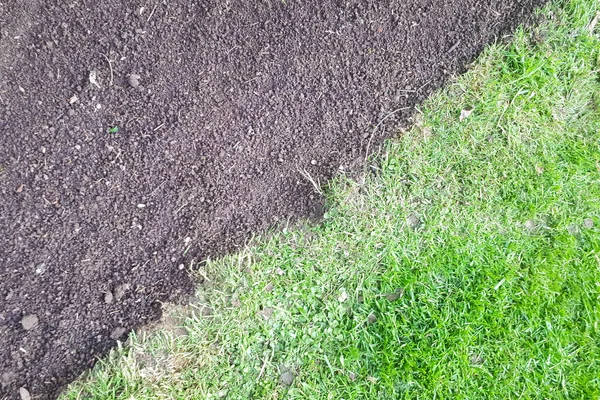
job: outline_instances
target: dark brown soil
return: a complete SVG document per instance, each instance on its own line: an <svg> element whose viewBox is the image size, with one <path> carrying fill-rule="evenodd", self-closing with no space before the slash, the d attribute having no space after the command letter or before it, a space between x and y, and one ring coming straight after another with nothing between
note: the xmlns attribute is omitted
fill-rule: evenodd
<svg viewBox="0 0 600 400"><path fill-rule="evenodd" d="M225 1L0 0L0 398L16 398L22 386L36 398L51 398L133 328L160 316L160 302L175 300L193 289L186 271L191 261L221 255L244 243L251 234L284 221L321 214L321 201L301 171L322 182L339 172L358 168L367 151L375 148L412 114L398 109L414 106L472 60L486 43L525 18L545 0L405 0L383 1L297 0Z"/></svg>

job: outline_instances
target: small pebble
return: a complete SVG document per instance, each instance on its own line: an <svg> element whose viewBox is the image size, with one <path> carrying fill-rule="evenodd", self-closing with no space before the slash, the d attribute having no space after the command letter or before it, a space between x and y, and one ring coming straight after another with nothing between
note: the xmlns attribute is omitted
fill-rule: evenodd
<svg viewBox="0 0 600 400"><path fill-rule="evenodd" d="M97 80L97 72L95 71L90 71L89 76L89 82L93 85L94 85L98 88L100 88L100 86Z"/></svg>
<svg viewBox="0 0 600 400"><path fill-rule="evenodd" d="M314 165L318 164L317 163L317 161L315 160L311 160L311 164Z"/></svg>
<svg viewBox="0 0 600 400"><path fill-rule="evenodd" d="M28 331L34 328L38 325L39 321L38 316L34 314L31 314L24 316L21 321L21 324L24 330Z"/></svg>
<svg viewBox="0 0 600 400"><path fill-rule="evenodd" d="M26 388L22 387L19 390L19 392L21 400L31 400L31 396L29 392Z"/></svg>
<svg viewBox="0 0 600 400"><path fill-rule="evenodd" d="M139 75L135 74L131 74L130 76L129 74L128 80L129 84L134 88L138 88L140 86L140 82L139 82L141 78Z"/></svg>
<svg viewBox="0 0 600 400"><path fill-rule="evenodd" d="M136 206L141 209L146 207L146 204L141 203Z"/></svg>
<svg viewBox="0 0 600 400"><path fill-rule="evenodd" d="M114 297L111 291L106 291L108 292L105 292L104 300L106 304L109 304L113 302Z"/></svg>
<svg viewBox="0 0 600 400"><path fill-rule="evenodd" d="M36 274L40 275L44 273L45 272L47 268L46 269L46 264L42 263L37 266L36 271L35 269Z"/></svg>

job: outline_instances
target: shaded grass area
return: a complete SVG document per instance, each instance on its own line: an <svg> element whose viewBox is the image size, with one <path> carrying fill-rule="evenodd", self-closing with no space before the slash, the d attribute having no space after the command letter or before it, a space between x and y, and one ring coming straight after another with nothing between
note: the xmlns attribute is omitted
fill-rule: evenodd
<svg viewBox="0 0 600 400"><path fill-rule="evenodd" d="M557 1L545 9L539 26L517 32L509 45L491 45L469 72L427 101L415 118L415 126L387 145L376 171L355 181L341 177L327 189L329 208L320 226L289 227L236 255L201 265L199 273L204 279L193 305L168 312L169 323L150 334L137 335L67 390L62 398L135 399L166 398L290 399L547 398L600 399L600 41L589 25L600 10L597 0Z"/></svg>

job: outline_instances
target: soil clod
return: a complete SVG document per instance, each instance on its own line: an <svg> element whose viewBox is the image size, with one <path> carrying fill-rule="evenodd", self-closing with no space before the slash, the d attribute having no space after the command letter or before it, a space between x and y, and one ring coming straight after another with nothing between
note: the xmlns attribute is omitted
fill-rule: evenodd
<svg viewBox="0 0 600 400"><path fill-rule="evenodd" d="M421 225L421 221L419 217L415 214L413 213L409 215L406 220L409 227L413 229L418 229Z"/></svg>
<svg viewBox="0 0 600 400"><path fill-rule="evenodd" d="M538 227L538 224L534 221L532 220L528 220L524 223L524 227L530 232L534 232Z"/></svg>
<svg viewBox="0 0 600 400"><path fill-rule="evenodd" d="M269 307L265 307L257 313L257 314L261 316L266 320L270 319L272 317L274 310L273 308Z"/></svg>
<svg viewBox="0 0 600 400"><path fill-rule="evenodd" d="M0 375L0 389L3 388L7 387L13 383L18 377L18 376L15 372L9 371L11 372L5 372Z"/></svg>
<svg viewBox="0 0 600 400"><path fill-rule="evenodd" d="M114 300L119 301L123 298L125 294L129 289L130 288L130 284L126 283L117 286L114 291Z"/></svg>
<svg viewBox="0 0 600 400"><path fill-rule="evenodd" d="M390 293L385 296L388 301L393 302L397 301L398 299L402 297L404 293L404 289L400 288L398 288L392 293Z"/></svg>
<svg viewBox="0 0 600 400"><path fill-rule="evenodd" d="M295 380L296 374L293 369L288 366L284 364L283 364L279 366L280 372L280 383L285 386L291 386Z"/></svg>
<svg viewBox="0 0 600 400"><path fill-rule="evenodd" d="M580 233L580 228L578 225L574 224L571 224L567 226L567 231L568 231L570 235L575 236L579 235L581 232Z"/></svg>
<svg viewBox="0 0 600 400"><path fill-rule="evenodd" d="M117 340L123 337L127 331L127 329L123 327L117 327L111 332L110 337L111 339L116 340Z"/></svg>
<svg viewBox="0 0 600 400"><path fill-rule="evenodd" d="M377 318L376 314L372 313L370 313L367 318L367 322L370 326L370 324L374 324L377 320Z"/></svg>
<svg viewBox="0 0 600 400"><path fill-rule="evenodd" d="M481 365L484 363L484 359L478 354L472 354L470 360L472 365Z"/></svg>

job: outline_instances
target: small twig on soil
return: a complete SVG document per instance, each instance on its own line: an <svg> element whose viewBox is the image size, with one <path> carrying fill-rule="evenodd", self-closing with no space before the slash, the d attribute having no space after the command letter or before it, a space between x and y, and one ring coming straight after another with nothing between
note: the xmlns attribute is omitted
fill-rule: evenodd
<svg viewBox="0 0 600 400"><path fill-rule="evenodd" d="M108 63L110 70L110 84L108 85L112 86L113 84L114 78L114 74L111 60L105 54L101 53Z"/></svg>
<svg viewBox="0 0 600 400"><path fill-rule="evenodd" d="M164 184L166 181L165 179L161 184L156 187L148 196L148 197L152 197Z"/></svg>
<svg viewBox="0 0 600 400"><path fill-rule="evenodd" d="M234 46L225 53L228 55L236 49L240 47L236 45Z"/></svg>
<svg viewBox="0 0 600 400"><path fill-rule="evenodd" d="M501 16L501 13L497 11L490 7L485 8L495 14L496 18L497 17Z"/></svg>
<svg viewBox="0 0 600 400"><path fill-rule="evenodd" d="M459 39L446 53L448 54L452 52L458 48L458 47L461 43L461 40Z"/></svg>
<svg viewBox="0 0 600 400"><path fill-rule="evenodd" d="M189 203L186 203L184 204L175 211L174 215L177 215L182 209L186 207Z"/></svg>
<svg viewBox="0 0 600 400"><path fill-rule="evenodd" d="M164 122L155 128L154 129L153 131L157 131L158 130L166 124Z"/></svg>
<svg viewBox="0 0 600 400"><path fill-rule="evenodd" d="M431 83L431 80L428 81L416 90L418 91L416 92L419 92Z"/></svg>
<svg viewBox="0 0 600 400"><path fill-rule="evenodd" d="M263 374L267 364L267 362L271 360L274 354L274 348L273 346L271 355L268 360L266 355L265 357L261 368L261 369L257 378L257 382L259 381Z"/></svg>
<svg viewBox="0 0 600 400"><path fill-rule="evenodd" d="M245 81L242 83L246 84L250 82L254 81L260 78L259 76L256 77Z"/></svg>
<svg viewBox="0 0 600 400"><path fill-rule="evenodd" d="M211 282L211 281L207 275L202 269L203 268L199 268L194 271L194 272L201 276L205 281L206 282ZM193 261L190 265L190 270L193 266Z"/></svg>
<svg viewBox="0 0 600 400"><path fill-rule="evenodd" d="M320 190L320 185L313 179L306 169L301 170L299 169L298 169L301 174L312 184L315 190L319 195L323 195L323 193L321 189Z"/></svg>
<svg viewBox="0 0 600 400"><path fill-rule="evenodd" d="M387 115L382 119L380 121L375 127L372 132L370 136L366 147L365 162L367 161L369 154L370 145L375 133L381 124L390 117L399 112L402 111L410 109L412 107L404 107L393 111Z"/></svg>
<svg viewBox="0 0 600 400"><path fill-rule="evenodd" d="M158 5L159 4L156 4L150 14L148 18L147 17L147 22L149 22L153 15Z"/></svg>

